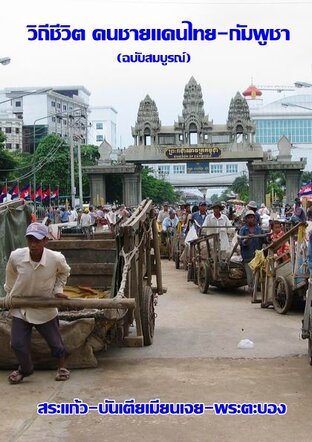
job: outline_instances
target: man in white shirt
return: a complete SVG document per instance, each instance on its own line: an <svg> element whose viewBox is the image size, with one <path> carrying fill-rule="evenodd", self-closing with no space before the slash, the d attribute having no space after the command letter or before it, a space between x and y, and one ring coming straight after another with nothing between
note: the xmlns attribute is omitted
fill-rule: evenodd
<svg viewBox="0 0 312 442"><path fill-rule="evenodd" d="M228 229L226 228L232 225L227 216L220 212L225 208L220 202L216 202L210 207L213 209L213 213L207 215L202 226L204 228L203 230L205 234L219 233L220 243L220 259L226 259L228 253L230 248L228 233ZM223 230L222 227L226 227Z"/></svg>
<svg viewBox="0 0 312 442"><path fill-rule="evenodd" d="M12 299L20 297L39 297L43 299L56 298L68 298L62 293L71 269L62 254L45 248L48 242L48 228L42 223L32 223L27 227L26 235L28 247L17 249L11 253L6 269L6 278L4 287L7 294L7 298ZM57 358L58 366L55 380L62 381L69 379L70 372L65 367L65 361L66 351L59 331L57 313L57 308L26 308L10 309L12 318L11 339L11 347L14 351L19 363L19 367L9 375L8 381L13 385L21 382L23 378L33 373L33 365L30 350L32 326L34 326L46 341L50 347L52 355Z"/></svg>
<svg viewBox="0 0 312 442"><path fill-rule="evenodd" d="M82 214L80 219L80 223L82 230L85 235L87 239L90 239L92 235L92 221L90 213L88 208L85 208Z"/></svg>

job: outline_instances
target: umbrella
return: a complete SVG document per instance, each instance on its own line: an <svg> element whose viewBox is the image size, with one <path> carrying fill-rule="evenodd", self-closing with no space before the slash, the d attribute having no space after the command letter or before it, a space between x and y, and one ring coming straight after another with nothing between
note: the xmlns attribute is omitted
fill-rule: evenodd
<svg viewBox="0 0 312 442"><path fill-rule="evenodd" d="M228 203L239 204L245 205L246 203L244 201L237 199L231 199L227 200Z"/></svg>

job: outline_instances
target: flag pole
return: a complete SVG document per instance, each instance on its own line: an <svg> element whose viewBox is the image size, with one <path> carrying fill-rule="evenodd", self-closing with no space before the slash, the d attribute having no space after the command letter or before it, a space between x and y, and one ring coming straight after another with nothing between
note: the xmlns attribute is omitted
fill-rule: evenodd
<svg viewBox="0 0 312 442"><path fill-rule="evenodd" d="M56 186L57 190L57 205L59 208L59 185Z"/></svg>

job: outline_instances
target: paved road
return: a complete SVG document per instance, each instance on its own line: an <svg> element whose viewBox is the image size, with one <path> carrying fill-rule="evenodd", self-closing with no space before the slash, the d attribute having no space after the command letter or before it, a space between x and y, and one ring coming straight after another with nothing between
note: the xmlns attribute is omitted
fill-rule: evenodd
<svg viewBox="0 0 312 442"><path fill-rule="evenodd" d="M283 316L278 315L272 310L262 310L259 305L250 304L248 296L242 291L231 293L220 293L213 291L206 295L200 294L194 283L187 283L185 274L182 270L176 271L172 263L164 262L164 282L169 292L159 299L156 335L153 346L139 349L110 349L107 353L100 355L98 368L90 370L73 370L70 382L58 383L53 381L54 372L37 372L20 385L11 386L6 383L7 372L0 372L1 393L0 398L2 423L0 441L34 442L39 441L146 441L221 441L311 441L312 370L306 356L306 342L299 339L301 312ZM91 405L108 398L120 401L131 398L144 403L157 397L163 402L202 402L209 404L216 402L286 402L288 409L286 416L217 416L211 411L202 416L102 416L93 411L84 416L54 416L44 417L36 415L36 404L43 401L70 402L76 397ZM254 349L241 350L236 347L242 338L251 339L255 345Z"/></svg>

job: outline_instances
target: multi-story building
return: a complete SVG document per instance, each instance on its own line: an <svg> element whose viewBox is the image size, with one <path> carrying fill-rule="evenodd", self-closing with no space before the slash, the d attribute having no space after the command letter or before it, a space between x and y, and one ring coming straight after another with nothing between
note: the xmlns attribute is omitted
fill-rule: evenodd
<svg viewBox="0 0 312 442"><path fill-rule="evenodd" d="M23 151L29 152L33 152L34 148L43 136L50 133L55 133L65 138L69 138L73 133L83 143L87 143L87 124L89 100L90 92L83 86L56 86L58 87L33 88L29 87L13 88L7 88L0 91L1 112L9 113L22 122L23 128L23 140L15 143L14 150L17 143Z"/></svg>
<svg viewBox="0 0 312 442"><path fill-rule="evenodd" d="M113 107L109 106L92 106L89 108L88 121L88 143L99 146L105 141L111 145L112 149L116 149L116 142L117 144L116 135L116 130L117 122L116 124L117 111Z"/></svg>
<svg viewBox="0 0 312 442"><path fill-rule="evenodd" d="M5 134L6 139L3 146L7 149L18 150L22 149L22 121L15 116L16 115L12 114L0 114L0 130Z"/></svg>
<svg viewBox="0 0 312 442"><path fill-rule="evenodd" d="M249 105L251 117L256 126L256 132L255 136L256 142L262 145L264 150L270 150L275 157L277 151L277 142L285 135L292 144L291 154L293 160L299 160L306 157L307 162L305 170L312 171L312 94L306 91L297 91L292 94L288 93L281 98L274 101L268 102L268 99L264 102L258 99L246 99Z"/></svg>

